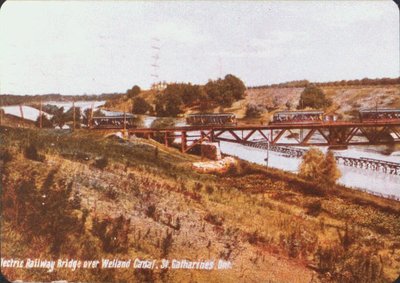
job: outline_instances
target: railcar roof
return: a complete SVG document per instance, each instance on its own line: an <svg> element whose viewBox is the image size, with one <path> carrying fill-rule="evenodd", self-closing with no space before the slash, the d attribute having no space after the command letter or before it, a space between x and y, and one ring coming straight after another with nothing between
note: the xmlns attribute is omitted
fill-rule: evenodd
<svg viewBox="0 0 400 283"><path fill-rule="evenodd" d="M307 111L279 111L275 112L274 116L275 115L278 114L282 115L286 115L301 114L321 114L325 113L323 111L315 110L309 110Z"/></svg>
<svg viewBox="0 0 400 283"><path fill-rule="evenodd" d="M194 113L192 114L188 114L187 117L200 116L231 116L235 114L231 113Z"/></svg>
<svg viewBox="0 0 400 283"><path fill-rule="evenodd" d="M132 116L130 116L126 115L128 116L123 117L125 116L102 116L92 117L92 119L110 119L108 120L115 119L122 119L127 118L125 119L134 118L133 114Z"/></svg>
<svg viewBox="0 0 400 283"><path fill-rule="evenodd" d="M396 113L400 113L400 109L381 109L377 108L379 109L360 109L359 112L364 113L394 113L392 112Z"/></svg>

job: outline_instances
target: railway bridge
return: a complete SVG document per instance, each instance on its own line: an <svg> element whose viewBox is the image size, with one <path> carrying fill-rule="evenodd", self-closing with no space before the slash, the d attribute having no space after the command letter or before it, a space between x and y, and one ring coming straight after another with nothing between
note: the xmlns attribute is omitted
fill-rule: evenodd
<svg viewBox="0 0 400 283"><path fill-rule="evenodd" d="M207 142L212 142L223 141L244 144L255 140L266 142L272 146L338 146L361 145L376 145L400 143L400 121L372 121L368 122L340 122L318 123L279 124L259 125L219 126L188 126L158 129L150 128L133 128L125 130L130 134L146 138L153 138L163 143L167 146L171 145L176 139L180 140L182 152L187 152L197 145Z"/></svg>

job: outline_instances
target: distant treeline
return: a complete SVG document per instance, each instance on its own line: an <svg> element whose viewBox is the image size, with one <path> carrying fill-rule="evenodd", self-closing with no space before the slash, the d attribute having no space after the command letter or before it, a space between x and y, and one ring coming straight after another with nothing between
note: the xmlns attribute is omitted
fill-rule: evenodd
<svg viewBox="0 0 400 283"><path fill-rule="evenodd" d="M55 94L33 95L12 95L8 94L0 95L0 106L14 105L21 104L38 103L41 101L45 102L46 101L94 101L107 100L113 98L124 95L125 94L119 93L106 93L98 95L67 95Z"/></svg>
<svg viewBox="0 0 400 283"><path fill-rule="evenodd" d="M305 87L310 84L317 86L354 86L377 85L391 85L400 84L400 77L397 78L383 78L377 79L379 78L373 79L366 78L359 80L360 79L352 80L345 80L329 82L312 82L312 83L307 80L302 80L292 81L276 84L247 87L250 89L275 88L288 88L301 87Z"/></svg>

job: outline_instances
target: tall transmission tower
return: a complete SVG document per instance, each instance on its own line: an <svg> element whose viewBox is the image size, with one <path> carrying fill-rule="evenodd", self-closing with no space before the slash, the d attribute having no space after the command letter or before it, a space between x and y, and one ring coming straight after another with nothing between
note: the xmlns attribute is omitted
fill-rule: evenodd
<svg viewBox="0 0 400 283"><path fill-rule="evenodd" d="M160 43L160 39L153 36L151 45L152 51L152 65L151 63L152 71L151 76L153 77L154 81L154 86L156 86L159 81L159 76L158 72L159 68L160 50L161 50Z"/></svg>

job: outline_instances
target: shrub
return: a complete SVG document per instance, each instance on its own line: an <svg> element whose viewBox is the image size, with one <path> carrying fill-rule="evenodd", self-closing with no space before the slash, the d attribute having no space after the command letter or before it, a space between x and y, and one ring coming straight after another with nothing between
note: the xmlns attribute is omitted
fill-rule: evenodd
<svg viewBox="0 0 400 283"><path fill-rule="evenodd" d="M128 237L130 229L130 219L126 219L122 216L115 219L105 219L101 220L97 218L93 218L92 230L92 234L98 237L102 242L102 246L104 251L110 253L116 253L127 252L129 244Z"/></svg>
<svg viewBox="0 0 400 283"><path fill-rule="evenodd" d="M108 158L106 157L104 157L96 160L94 165L96 165L94 166L102 170L107 167L108 163Z"/></svg>
<svg viewBox="0 0 400 283"><path fill-rule="evenodd" d="M41 155L39 155L37 149L35 145L32 144L25 148L24 155L27 158L36 161L43 162L45 160L45 156Z"/></svg>
<svg viewBox="0 0 400 283"><path fill-rule="evenodd" d="M306 204L307 211L306 209L306 212L307 214L313 216L317 216L321 213L322 209L321 201L320 200L316 200Z"/></svg>
<svg viewBox="0 0 400 283"><path fill-rule="evenodd" d="M246 109L245 117L246 116L248 118L260 118L263 113L264 109L256 105L252 104L247 104Z"/></svg>
<svg viewBox="0 0 400 283"><path fill-rule="evenodd" d="M225 218L215 215L214 215L210 213L208 213L204 218L204 220L214 225L218 226L222 226L224 219Z"/></svg>
<svg viewBox="0 0 400 283"><path fill-rule="evenodd" d="M152 205L148 206L148 207L146 211L146 215L151 218L154 218L156 210L156 209L155 205Z"/></svg>
<svg viewBox="0 0 400 283"><path fill-rule="evenodd" d="M304 178L319 184L323 187L333 186L340 176L340 172L336 163L335 157L330 150L325 156L319 149L312 148L303 155L303 160L299 168L299 175Z"/></svg>
<svg viewBox="0 0 400 283"><path fill-rule="evenodd" d="M1 160L5 163L12 161L12 154L8 151L10 150L3 150L1 151L0 152L0 160Z"/></svg>
<svg viewBox="0 0 400 283"><path fill-rule="evenodd" d="M43 114L41 115L42 119L42 127L45 128L53 128L53 125L51 121L47 116L48 115ZM39 116L36 121L35 124L38 127L40 127L40 116Z"/></svg>
<svg viewBox="0 0 400 283"><path fill-rule="evenodd" d="M117 199L118 195L118 193L113 187L109 187L106 191L106 196L111 199L113 200Z"/></svg>
<svg viewBox="0 0 400 283"><path fill-rule="evenodd" d="M163 257L167 257L169 253L172 246L173 241L172 234L173 233L167 233L166 237L163 239L162 244L162 255Z"/></svg>
<svg viewBox="0 0 400 283"><path fill-rule="evenodd" d="M249 234L247 239L250 244L255 245L259 243L265 243L266 241L266 239L262 236L261 236L257 230L252 233Z"/></svg>
<svg viewBox="0 0 400 283"><path fill-rule="evenodd" d="M201 192L201 191L203 187L203 185L201 184L202 183L196 182L193 187L193 191L198 193Z"/></svg>
<svg viewBox="0 0 400 283"><path fill-rule="evenodd" d="M206 191L208 194L212 194L214 191L214 187L209 185L206 186Z"/></svg>

